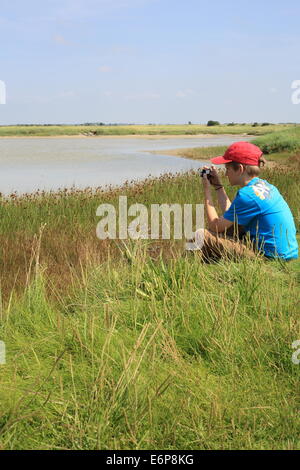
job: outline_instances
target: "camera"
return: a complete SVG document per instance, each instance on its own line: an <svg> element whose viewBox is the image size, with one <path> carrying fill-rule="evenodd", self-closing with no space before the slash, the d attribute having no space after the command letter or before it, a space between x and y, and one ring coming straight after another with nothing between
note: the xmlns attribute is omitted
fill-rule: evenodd
<svg viewBox="0 0 300 470"><path fill-rule="evenodd" d="M211 174L211 170L209 169L201 169L203 170L199 170L199 173L202 178L205 174L207 177L207 179L210 179L212 175Z"/></svg>

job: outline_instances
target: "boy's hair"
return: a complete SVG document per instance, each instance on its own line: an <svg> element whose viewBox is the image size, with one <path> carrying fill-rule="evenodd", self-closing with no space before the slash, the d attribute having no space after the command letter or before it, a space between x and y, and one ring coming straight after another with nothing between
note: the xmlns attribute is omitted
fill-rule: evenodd
<svg viewBox="0 0 300 470"><path fill-rule="evenodd" d="M248 165L242 164L246 172L249 176L258 176L260 173L260 168L266 164L266 161L264 157L262 155L259 160L259 166L252 165ZM237 171L239 168L240 163L233 161L229 163L228 164L235 170L233 171Z"/></svg>

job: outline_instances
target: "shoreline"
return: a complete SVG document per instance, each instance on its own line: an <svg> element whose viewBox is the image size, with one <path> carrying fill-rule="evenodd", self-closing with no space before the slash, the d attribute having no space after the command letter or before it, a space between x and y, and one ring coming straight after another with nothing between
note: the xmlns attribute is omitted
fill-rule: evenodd
<svg viewBox="0 0 300 470"><path fill-rule="evenodd" d="M124 138L147 139L151 140L184 139L214 138L221 138L225 136L240 137L242 136L251 138L256 136L252 135L246 134L232 134L195 134L194 135L180 134L154 134L156 135L148 134L137 134L115 135L86 135L82 134L68 135L23 135L1 136L0 134L0 139L40 139L70 139L74 138L76 139L80 138L89 139L103 139L112 138L117 139Z"/></svg>
<svg viewBox="0 0 300 470"><path fill-rule="evenodd" d="M200 158L199 155L197 158L193 158L189 155L185 154L189 152L190 152L194 149L192 148L183 148L179 149L169 149L158 151L160 150L156 150L146 151L148 152L155 155L161 155L174 156L192 160L207 160L207 157ZM211 147L203 147L203 149L206 149Z"/></svg>
<svg viewBox="0 0 300 470"><path fill-rule="evenodd" d="M162 155L173 156L186 159L193 160L206 161L210 160L211 157L206 155L207 156L203 155L192 156L191 153L194 149L192 148L185 148L181 149L174 149L158 151L149 151L149 153L153 154ZM273 160L267 160L266 163L266 168L273 168L279 165L277 162ZM207 149L211 149L211 147L202 147L203 150Z"/></svg>

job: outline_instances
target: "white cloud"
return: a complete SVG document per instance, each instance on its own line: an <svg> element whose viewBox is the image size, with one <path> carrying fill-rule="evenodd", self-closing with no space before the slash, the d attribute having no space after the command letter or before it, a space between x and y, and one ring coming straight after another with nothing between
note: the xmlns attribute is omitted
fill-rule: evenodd
<svg viewBox="0 0 300 470"><path fill-rule="evenodd" d="M160 98L160 94L151 92L149 93L137 93L125 95L124 98L126 100L145 100L143 99L150 100L155 100Z"/></svg>
<svg viewBox="0 0 300 470"><path fill-rule="evenodd" d="M190 96L194 96L198 94L193 90L191 89L185 89L183 90L178 90L176 93L176 97L180 98L184 98Z"/></svg>
<svg viewBox="0 0 300 470"><path fill-rule="evenodd" d="M151 99L156 99L160 98L160 94L156 93L151 93L145 96L148 98Z"/></svg>
<svg viewBox="0 0 300 470"><path fill-rule="evenodd" d="M112 69L111 67L107 65L104 65L99 67L99 71L103 73L107 73L111 71Z"/></svg>
<svg viewBox="0 0 300 470"><path fill-rule="evenodd" d="M76 94L72 91L65 91L61 92L58 96L60 98L65 98L74 97L75 95Z"/></svg>
<svg viewBox="0 0 300 470"><path fill-rule="evenodd" d="M62 45L66 45L70 44L69 41L68 41L64 38L65 37L59 34L56 34L53 38L54 42L56 42L58 44Z"/></svg>

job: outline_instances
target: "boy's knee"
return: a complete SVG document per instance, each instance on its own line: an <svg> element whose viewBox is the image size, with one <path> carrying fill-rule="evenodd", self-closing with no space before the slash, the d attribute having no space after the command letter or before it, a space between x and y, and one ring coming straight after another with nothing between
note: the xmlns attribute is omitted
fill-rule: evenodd
<svg viewBox="0 0 300 470"><path fill-rule="evenodd" d="M186 245L186 249L189 251L195 251L200 250L206 245L215 242L215 236L209 230L202 228L195 231L194 239L187 242Z"/></svg>
<svg viewBox="0 0 300 470"><path fill-rule="evenodd" d="M202 249L203 246L205 242L209 240L211 238L211 234L207 229L201 228L202 229L198 229L195 233L195 242L198 248L198 249Z"/></svg>
<svg viewBox="0 0 300 470"><path fill-rule="evenodd" d="M203 229L198 229L195 233L195 240L196 238L199 242L200 243L204 244L204 242L215 241L216 239L216 235L215 233L210 231L210 230L205 229L201 228Z"/></svg>
<svg viewBox="0 0 300 470"><path fill-rule="evenodd" d="M201 229L203 228L199 229L195 232L195 241L199 243L202 243L204 241L205 237L205 233L206 229Z"/></svg>

